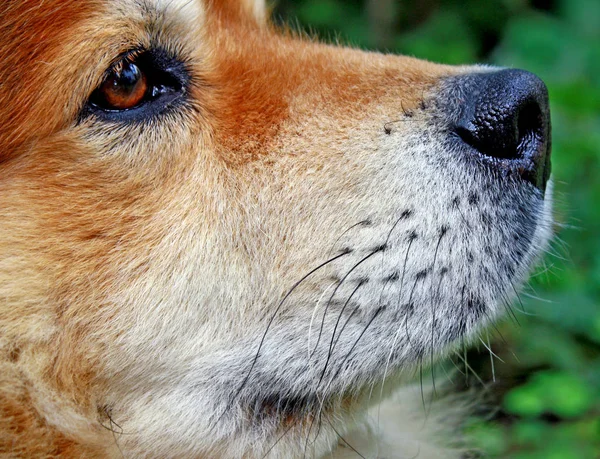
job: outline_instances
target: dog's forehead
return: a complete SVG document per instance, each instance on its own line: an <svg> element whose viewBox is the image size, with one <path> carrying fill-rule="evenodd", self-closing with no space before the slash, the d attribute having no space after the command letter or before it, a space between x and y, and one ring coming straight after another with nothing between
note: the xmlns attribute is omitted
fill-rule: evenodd
<svg viewBox="0 0 600 459"><path fill-rule="evenodd" d="M200 0L103 0L100 8L96 11L99 16L93 21L97 24L104 20L108 29L115 25L119 25L122 30L135 30L139 31L139 27L154 29L161 28L175 23L196 26L204 22L206 8L204 1Z"/></svg>
<svg viewBox="0 0 600 459"><path fill-rule="evenodd" d="M147 15L162 14L173 15L188 21L196 21L202 19L204 10L204 2L197 0L128 0L129 6L136 9ZM115 4L123 3L122 0L116 0Z"/></svg>
<svg viewBox="0 0 600 459"><path fill-rule="evenodd" d="M125 0L111 0L116 5L122 5L126 3L132 8L150 14L154 13L176 15L188 21L193 21L202 19L206 11L217 13L225 12L229 13L233 12L251 16L261 21L265 20L267 9L265 0Z"/></svg>

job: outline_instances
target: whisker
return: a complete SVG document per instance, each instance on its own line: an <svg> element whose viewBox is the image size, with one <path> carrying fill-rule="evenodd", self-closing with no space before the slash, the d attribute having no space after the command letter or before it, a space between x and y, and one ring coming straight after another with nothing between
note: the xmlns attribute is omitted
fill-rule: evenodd
<svg viewBox="0 0 600 459"><path fill-rule="evenodd" d="M309 426L308 432L306 438L303 457L305 458L307 453L310 442L310 435L315 422L318 416L319 419L319 427L316 432L313 444L315 443L320 433L321 429L322 420L321 415L321 411L324 401L323 399L319 399L319 396L317 395L320 404L318 412L313 417Z"/></svg>
<svg viewBox="0 0 600 459"><path fill-rule="evenodd" d="M343 368L344 365L358 344L361 339L364 335L373 322L378 316L385 308L385 305L377 309L372 317L368 322L344 358L339 366L337 371L330 381L330 383L337 377Z"/></svg>
<svg viewBox="0 0 600 459"><path fill-rule="evenodd" d="M529 313L526 309L522 301L519 293L513 283L512 280L508 280L516 296L521 307L521 308L520 312L526 315L533 316L535 316L535 314ZM515 308L515 309L519 310L516 308Z"/></svg>
<svg viewBox="0 0 600 459"><path fill-rule="evenodd" d="M554 263L550 263L548 266L544 260L544 269L536 272L530 275L528 279L534 279L532 278L541 277L542 275L549 274L547 273L553 274L553 269L556 267ZM546 279L547 281L547 276Z"/></svg>
<svg viewBox="0 0 600 459"><path fill-rule="evenodd" d="M419 359L419 374L420 390L422 405L423 410L425 413L425 418L427 419L429 413L426 407L425 397L424 394L423 373L423 364L422 357L420 354Z"/></svg>
<svg viewBox="0 0 600 459"><path fill-rule="evenodd" d="M405 209L401 214L394 223L389 231L385 241L384 246L387 246L394 230L399 223L401 221L405 219L406 219L412 215L412 210L408 209Z"/></svg>
<svg viewBox="0 0 600 459"><path fill-rule="evenodd" d="M328 256L331 256L337 244L348 232L357 227L362 225L367 226L371 224L371 220L366 219L357 223L356 223L345 230L334 242L329 252Z"/></svg>
<svg viewBox="0 0 600 459"><path fill-rule="evenodd" d="M343 306L341 310L333 330L332 336L328 353L326 361L319 380L317 384L317 388L320 385L323 379L328 365L333 352L333 348L336 331L340 322L342 316L346 308L354 295L358 290L365 282L360 282L350 295Z"/></svg>
<svg viewBox="0 0 600 459"><path fill-rule="evenodd" d="M330 305L337 292L346 279L350 276L352 272L356 269L363 263L376 254L383 251L386 247L382 245L369 253L368 255L364 257L353 266L344 276L339 282L329 299L324 310L318 337L314 349L308 359L312 358L317 349L321 339L325 323L326 316Z"/></svg>
<svg viewBox="0 0 600 459"><path fill-rule="evenodd" d="M322 392L326 392L334 380L335 380L342 370L346 362L370 326L377 317L381 311L385 309L385 307L379 307L364 328L338 367L338 369L334 375L330 379L327 385ZM318 416L321 423L322 410L323 406L323 401L322 401L319 408ZM310 426L308 435L310 436L310 432L314 423L314 418ZM318 386L316 390L318 391Z"/></svg>
<svg viewBox="0 0 600 459"><path fill-rule="evenodd" d="M246 385L259 357L259 355L269 330L279 312L287 299L288 299L295 289L316 272L338 259L352 252L348 249L322 263L309 272L293 285L288 292L280 302L268 323L265 331L262 336L256 353L249 370L244 379L232 398L228 406L216 421L215 426L219 422L236 399Z"/></svg>
<svg viewBox="0 0 600 459"><path fill-rule="evenodd" d="M446 365L441 365L442 370L443 370L447 380L453 385L454 385L454 380L451 375L448 371L446 367Z"/></svg>
<svg viewBox="0 0 600 459"><path fill-rule="evenodd" d="M409 238L409 243L405 255L401 277L399 295L401 295L403 289L405 276L407 265L408 258L412 244L417 239L417 235L414 231L409 234L408 240Z"/></svg>
<svg viewBox="0 0 600 459"><path fill-rule="evenodd" d="M487 336L488 343L486 346L486 343L480 338L479 338L481 342L488 351L490 356L490 361L492 373L492 382L496 382L495 372L494 355L496 355L492 352L491 347L489 343L489 336Z"/></svg>
<svg viewBox="0 0 600 459"><path fill-rule="evenodd" d="M529 298L534 299L534 300L550 304L556 304L556 302L555 301L539 297L535 295L530 294L526 292L521 292L522 295Z"/></svg>
<svg viewBox="0 0 600 459"><path fill-rule="evenodd" d="M486 311L483 311L483 313L486 317L487 319L487 323L491 325L494 329L496 333L500 338L505 346L509 347L508 341L506 340L494 321L492 319Z"/></svg>
<svg viewBox="0 0 600 459"><path fill-rule="evenodd" d="M367 458L363 455L345 439L335 428L332 422L328 420L327 421L340 440L341 440L354 452L360 457L364 459L366 459Z"/></svg>
<svg viewBox="0 0 600 459"><path fill-rule="evenodd" d="M466 347L464 347L463 350L464 356L457 352L455 352L455 355L464 363L465 371L465 376L468 377L468 373L470 369L470 371L475 377L480 384L484 387L486 386L484 382L481 378L469 364L468 365L466 354ZM468 384L468 380L467 378L467 382Z"/></svg>
<svg viewBox="0 0 600 459"><path fill-rule="evenodd" d="M391 126L394 124L405 122L419 122L423 121L423 119L415 118L411 118L409 119L402 119L394 120L384 123L384 132L389 135L392 131L391 130Z"/></svg>
<svg viewBox="0 0 600 459"><path fill-rule="evenodd" d="M313 308L313 312L311 316L311 320L309 326L307 344L307 354L308 360L310 360L311 354L311 348L310 344L312 328L319 304L331 287L337 283L333 282L325 289L321 295L316 303L315 308Z"/></svg>
<svg viewBox="0 0 600 459"><path fill-rule="evenodd" d="M378 420L377 424L379 427L380 411L381 405L381 401L383 397L383 392L391 358L395 349L397 340L402 327L398 327L394 336L388 357L386 361L382 383L380 391L380 400L378 408ZM409 236L409 241L405 255L404 259L402 272L401 276L399 292L399 303L401 300L401 296L403 291L405 274L409 255L412 244L417 237L416 233L412 232Z"/></svg>
<svg viewBox="0 0 600 459"><path fill-rule="evenodd" d="M114 442L122 458L125 459L124 454L118 442L117 435L122 436L124 432L123 428L117 423L115 422L110 413L110 409L105 406L103 410L104 414L105 414L109 421L109 426L105 426L101 421L100 425L111 432L113 437ZM114 429L113 425L119 429L118 431Z"/></svg>
<svg viewBox="0 0 600 459"><path fill-rule="evenodd" d="M417 275L413 284L410 295L409 296L409 300L407 304L409 308L413 308L413 303L412 301L414 292L416 288L416 286L420 279L421 278ZM410 338L410 334L408 330L408 325L409 311L406 311L405 316L404 325L405 333L407 340L408 344L412 347L411 339Z"/></svg>
<svg viewBox="0 0 600 459"><path fill-rule="evenodd" d="M269 448L262 457L262 459L266 458L277 445L292 429L295 425L293 424L285 430L282 435L280 435L276 441Z"/></svg>
<svg viewBox="0 0 600 459"><path fill-rule="evenodd" d="M437 288L433 297L433 301L431 301L432 322L431 329L431 345L430 358L431 372L433 388L433 392L434 396L437 392L435 382L434 365L433 367L434 359L434 351L435 329L436 316L435 311L436 298L438 297L443 275L440 275L440 279ZM439 238L436 247L434 254L432 265L432 281L435 273L435 266L440 246L443 238L448 230L444 225L441 229Z"/></svg>
<svg viewBox="0 0 600 459"><path fill-rule="evenodd" d="M335 349L335 347L339 341L340 338L343 332L350 321L354 316L360 309L360 306L356 306L346 320L343 325L333 345L332 353Z"/></svg>

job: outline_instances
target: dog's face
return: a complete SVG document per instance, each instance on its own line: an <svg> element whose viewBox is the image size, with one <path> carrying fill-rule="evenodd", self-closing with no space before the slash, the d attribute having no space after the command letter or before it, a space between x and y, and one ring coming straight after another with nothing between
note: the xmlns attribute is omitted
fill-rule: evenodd
<svg viewBox="0 0 600 459"><path fill-rule="evenodd" d="M76 2L21 0L0 5L0 168L0 293L3 297L0 341L5 357L53 396L54 403L36 403L37 412L72 439L90 438L109 417L124 430L118 445L132 456L261 456L271 447L282 456L300 454L307 445L317 453L327 451L333 438L332 421L339 427L354 417L373 388L447 351L502 312L550 234L550 207L547 97L543 85L528 73L481 67L447 67L412 59L328 46L276 32L267 22L264 4L250 0L86 0Z"/></svg>

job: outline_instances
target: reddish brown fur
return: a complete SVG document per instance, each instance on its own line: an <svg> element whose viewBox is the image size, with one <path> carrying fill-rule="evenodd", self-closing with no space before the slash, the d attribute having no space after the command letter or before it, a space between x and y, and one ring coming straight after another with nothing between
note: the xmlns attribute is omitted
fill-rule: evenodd
<svg viewBox="0 0 600 459"><path fill-rule="evenodd" d="M60 82L50 77L56 74L52 67L73 32L73 28L97 8L97 3L92 0L69 2L62 0L49 0L42 2L38 0L8 0L0 4L0 82L0 103L3 109L0 113L0 159L5 159L13 154L21 144L47 135L64 125L69 120L67 111L53 109L62 102ZM54 90L41 91L54 82Z"/></svg>
<svg viewBox="0 0 600 459"><path fill-rule="evenodd" d="M92 458L101 457L105 454L100 448L86 446L66 437L63 433L49 426L41 416L31 408L33 404L29 392L30 388L25 380L24 376L11 366L2 364L0 369L0 456L6 459L11 458L63 457Z"/></svg>
<svg viewBox="0 0 600 459"><path fill-rule="evenodd" d="M449 68L414 59L384 57L372 55L367 60L363 54L297 39L290 35L282 35L267 27L261 27L252 22L240 22L227 16L225 21L217 14L218 21L210 16L210 36L218 38L215 44L217 62L214 75L209 75L209 84L223 89L215 103L213 114L218 123L214 129L218 133L217 144L229 151L236 150L236 158L230 158L232 164L254 159L257 154L269 151L268 139L277 135L279 126L290 116L290 103L292 99L304 101L303 105L293 107L295 111L307 116L316 105L328 107L327 116L336 117L348 113L360 118L361 109L379 99L387 92L401 94L397 111L413 109L422 99L424 92L443 75L451 72ZM239 145L246 146L241 152Z"/></svg>

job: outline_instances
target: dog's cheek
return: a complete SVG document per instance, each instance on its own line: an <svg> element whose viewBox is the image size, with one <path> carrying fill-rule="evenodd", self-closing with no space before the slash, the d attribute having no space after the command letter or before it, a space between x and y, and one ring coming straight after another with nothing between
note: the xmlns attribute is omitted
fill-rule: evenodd
<svg viewBox="0 0 600 459"><path fill-rule="evenodd" d="M10 255L10 263L2 263L2 277L19 284L9 287L19 317L14 317L16 328L21 323L40 323L32 337L11 336L25 346L45 346L55 379L67 391L80 393L87 391L93 378L93 369L105 350L101 344L117 339L119 322L110 320L119 313L109 295L111 291L117 290L128 270L143 271L143 264L158 229L147 221L154 211L143 187L127 179L117 166L92 161L93 153L76 141L62 139L50 141L11 163L1 187L7 210L2 219L3 231L1 245ZM15 269L19 270L20 276L14 276Z"/></svg>

